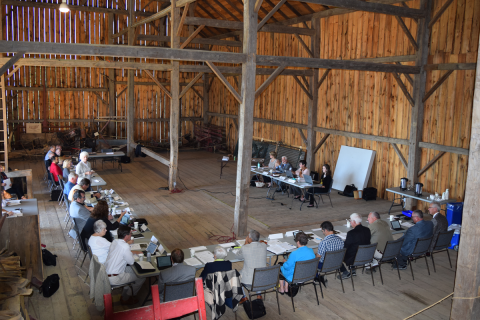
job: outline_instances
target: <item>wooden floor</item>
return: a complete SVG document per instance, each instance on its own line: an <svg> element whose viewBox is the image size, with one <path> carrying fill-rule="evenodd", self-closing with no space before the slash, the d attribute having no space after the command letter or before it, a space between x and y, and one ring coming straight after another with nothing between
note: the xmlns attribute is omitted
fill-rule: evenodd
<svg viewBox="0 0 480 320"><path fill-rule="evenodd" d="M234 192L235 168L227 166L220 181L218 156L207 152L180 152L179 157L180 178L189 190L179 194L173 194L158 188L167 186L168 168L149 158L137 158L130 164L124 164L122 173L106 164L103 171L100 161L96 163L97 170L108 183L107 187L115 189L135 210L137 216L145 218L149 221L149 226L170 249L218 243L208 237L212 235L232 235L234 197L228 192ZM384 266L384 285L381 285L379 275L375 274L375 287L369 275L359 273L355 278L355 292L349 279L345 283L345 293L341 291L340 281L328 276L329 289L325 290L325 299L320 299L320 307L316 302L313 286L306 287L295 298L297 312L293 312L290 297L280 296L281 315L279 317L274 293L266 298L267 315L262 319L317 319L321 318L338 319L402 319L434 303L452 292L454 283L456 253L451 251L454 269L449 268L447 255L443 253L436 258L437 272L428 276L424 260L414 264L415 282L408 271L401 271L402 281L388 266ZM28 310L36 319L103 319L103 313L97 311L88 296L89 288L77 274L74 264L73 242L63 229L65 212L56 202L50 202L46 186L43 182L42 162L12 161L9 167L19 169L32 168L34 172L34 193L39 202L41 234L42 240L49 250L58 256L56 267L44 267L45 276L56 273L60 276L60 290L50 298L44 298L36 292L30 300ZM256 229L264 236L276 232L283 232L297 228L316 228L321 221L342 219L352 212L366 213L371 210L388 211L388 203L384 201L357 201L337 196L332 198L334 209L329 209L326 204L318 209L289 210L286 206L279 206L276 202L283 202L283 198L272 202L262 199L250 199L248 227ZM412 319L449 319L451 300L448 299ZM251 198L264 197L265 189L251 188ZM122 310L122 306L118 303L119 293L114 292L115 310ZM235 319L232 310L228 310L222 319ZM239 319L248 319L241 306L237 315ZM147 294L146 284L139 295L141 299ZM233 267L240 269L243 265L237 262ZM88 270L88 258L83 269ZM182 181L177 186L183 188Z"/></svg>

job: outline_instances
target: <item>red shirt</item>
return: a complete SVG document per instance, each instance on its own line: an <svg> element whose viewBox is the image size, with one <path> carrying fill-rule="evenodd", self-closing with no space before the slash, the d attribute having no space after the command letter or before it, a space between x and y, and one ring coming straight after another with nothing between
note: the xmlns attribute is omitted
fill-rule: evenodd
<svg viewBox="0 0 480 320"><path fill-rule="evenodd" d="M50 172L53 176L55 182L58 182L58 178L57 175L59 175L63 176L63 172L61 168L55 163L52 162L51 166L50 167Z"/></svg>

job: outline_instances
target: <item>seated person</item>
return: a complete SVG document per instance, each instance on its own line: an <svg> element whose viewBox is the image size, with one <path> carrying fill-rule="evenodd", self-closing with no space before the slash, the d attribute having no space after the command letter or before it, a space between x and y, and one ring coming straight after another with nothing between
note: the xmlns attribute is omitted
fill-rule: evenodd
<svg viewBox="0 0 480 320"><path fill-rule="evenodd" d="M71 159L68 159L63 161L63 176L64 178L68 177L70 173L70 169L74 168L73 167L73 164Z"/></svg>
<svg viewBox="0 0 480 320"><path fill-rule="evenodd" d="M52 158L52 162L50 168L50 172L53 178L56 185L59 185L59 178L63 180L63 171L60 167L59 164L59 157L57 156L53 156Z"/></svg>
<svg viewBox="0 0 480 320"><path fill-rule="evenodd" d="M241 276L241 280L243 284L250 285L252 284L254 271L255 268L261 268L266 267L267 251L267 246L264 242L259 242L260 235L258 231L252 229L245 240L245 243L238 252L239 258L244 260L243 268L239 272Z"/></svg>
<svg viewBox="0 0 480 320"><path fill-rule="evenodd" d="M214 250L214 257L215 261L214 262L210 262L206 264L200 276L204 282L208 274L218 272L224 271L228 271L232 270L232 264L230 261L226 261L224 260L227 255L227 251L222 247L221 246L217 246Z"/></svg>
<svg viewBox="0 0 480 320"><path fill-rule="evenodd" d="M419 238L425 238L429 237L433 235L433 222L423 220L423 212L420 210L414 210L411 217L415 224L414 226L408 229L402 237L404 240L400 253L397 257L398 263L398 269L404 270L407 268L408 256L413 253L416 243Z"/></svg>
<svg viewBox="0 0 480 320"><path fill-rule="evenodd" d="M374 257L375 258L373 266L375 266L378 264L376 260L381 259L383 255L383 251L388 241L393 241L393 236L391 231L390 226L387 222L380 219L380 214L377 212L370 212L367 219L369 223L368 227L371 233L371 238L370 243L377 243L376 251Z"/></svg>
<svg viewBox="0 0 480 320"><path fill-rule="evenodd" d="M119 238L113 241L110 247L108 255L104 264L111 285L119 285L131 282L135 282L132 284L133 292L133 296L131 296L131 290L129 286L124 287L120 303L126 305L130 305L138 303L138 301L135 297L138 293L146 279L144 278L138 278L130 266L134 264L135 260L134 259L133 253L141 253L139 252L132 252L129 245L133 243L133 239L131 238L132 230L130 227L121 225L118 229L117 233Z"/></svg>
<svg viewBox="0 0 480 320"><path fill-rule="evenodd" d="M90 186L90 180L86 178L84 178L79 181L79 183L77 180L77 185L74 186L71 190L68 197L70 201L73 201L73 193L77 190L79 190L88 191L88 190ZM101 197L101 194L99 193L95 193L94 195L97 199ZM90 209L93 210L93 209L94 208Z"/></svg>
<svg viewBox="0 0 480 320"><path fill-rule="evenodd" d="M6 188L6 184L3 180L9 179L5 173L4 170L5 169L3 165L0 165L0 167L1 183L4 188L4 192L5 191L10 194L13 193L17 195L18 199L27 199L23 191L23 187L21 183L14 183L12 179L11 182L11 186L8 188Z"/></svg>
<svg viewBox="0 0 480 320"><path fill-rule="evenodd" d="M363 218L357 213L352 213L350 216L352 230L348 231L344 246L347 250L345 255L344 260L345 265L349 266L353 264L357 251L359 245L367 245L371 243L370 241L371 237L370 230L369 228L365 227L361 224ZM356 275L356 271L353 266L350 273L343 264L340 270L343 273L337 278L347 279L351 277L352 275Z"/></svg>
<svg viewBox="0 0 480 320"><path fill-rule="evenodd" d="M79 233L81 234L86 222L90 216L90 210L86 208L84 204L85 196L85 192L82 190L76 190L73 196L73 200L70 205L69 209L69 213L72 218L76 218L78 225L77 225Z"/></svg>
<svg viewBox="0 0 480 320"><path fill-rule="evenodd" d="M310 175L310 171L307 167L306 164L307 164L305 160L300 160L299 162L299 166L300 166L295 173L297 182L305 182L304 177L304 175ZM302 191L297 187L291 186L292 190L295 195L295 199L300 199L302 194Z"/></svg>
<svg viewBox="0 0 480 320"><path fill-rule="evenodd" d="M84 151L80 153L80 160L76 167L76 172L80 179L81 178L90 178L94 171L91 169L91 165L88 161L89 153L85 151Z"/></svg>
<svg viewBox="0 0 480 320"><path fill-rule="evenodd" d="M276 165L276 152L272 151L270 153L270 161L268 165L264 165L264 167L268 167L267 166L271 169L275 169ZM263 176L263 181L267 184L269 188L271 184L271 178L266 176Z"/></svg>
<svg viewBox="0 0 480 320"><path fill-rule="evenodd" d="M45 166L47 171L49 170L51 163L51 159L55 154L55 145L51 145L50 147L49 145L49 149L45 156L44 160L45 162Z"/></svg>
<svg viewBox="0 0 480 320"><path fill-rule="evenodd" d="M101 220L97 220L93 226L94 232L88 240L88 244L91 248L92 254L96 255L100 263L104 264L108 255L111 242L107 241L104 237L107 232L107 228L106 223Z"/></svg>
<svg viewBox="0 0 480 320"><path fill-rule="evenodd" d="M75 185L77 184L78 177L76 173L72 172L66 177L68 177L68 181L66 182L64 186L64 190L63 190L66 197L70 200L69 196L70 192Z"/></svg>
<svg viewBox="0 0 480 320"><path fill-rule="evenodd" d="M326 252L331 251L335 251L343 249L344 243L341 238L334 234L334 229L333 224L329 221L324 221L320 226L325 237L323 239L318 245L316 257L320 258L318 266L318 270L322 268L325 257ZM326 286L325 280L322 275L319 280Z"/></svg>
<svg viewBox="0 0 480 320"><path fill-rule="evenodd" d="M107 231L103 237L110 242L114 240L112 235L110 231L118 229L121 220L127 211L122 211L119 218L113 223L109 221L114 218L109 214L109 210L107 202L104 200L99 200L97 204L94 207L83 229L82 234L82 238L89 239L94 232L94 222L101 220L106 224Z"/></svg>
<svg viewBox="0 0 480 320"><path fill-rule="evenodd" d="M328 164L324 164L322 169L323 171L322 178L321 176L320 183L323 184L319 187L314 187L310 188L307 190L306 199L309 200L309 205L306 207L314 207L314 193L327 193L329 190L331 186L332 182L330 167ZM301 200L304 201L303 197Z"/></svg>
<svg viewBox="0 0 480 320"><path fill-rule="evenodd" d="M187 281L195 278L196 271L196 267L183 264L184 258L184 254L181 249L175 248L171 253L172 267L164 270L160 272L158 282L158 286L160 297L160 302L163 302L163 298L164 286L166 283Z"/></svg>
<svg viewBox="0 0 480 320"><path fill-rule="evenodd" d="M429 251L430 252L434 249L439 233L442 232L447 231L448 227L448 221L446 217L440 213L441 207L441 206L438 202L434 201L435 202L430 203L428 209L428 213L433 216L432 220L431 220L434 226L433 231L433 235L434 235Z"/></svg>
<svg viewBox="0 0 480 320"><path fill-rule="evenodd" d="M289 162L288 164L288 157L286 156L282 156L281 159L281 163L279 168L277 169L277 168L275 169L281 172L284 173L289 170L290 172L292 168L290 164ZM277 191L281 192L284 188L284 184L281 182L277 180L275 182L277 183L278 187Z"/></svg>
<svg viewBox="0 0 480 320"><path fill-rule="evenodd" d="M311 248L306 247L308 240L308 236L302 232L298 232L295 237L295 241L298 248L289 255L288 260L284 261L281 268L280 281L280 286L278 292L283 295L284 293L288 292L288 281L292 281L295 269L295 265L297 261L303 261L313 259L315 258L315 254Z"/></svg>

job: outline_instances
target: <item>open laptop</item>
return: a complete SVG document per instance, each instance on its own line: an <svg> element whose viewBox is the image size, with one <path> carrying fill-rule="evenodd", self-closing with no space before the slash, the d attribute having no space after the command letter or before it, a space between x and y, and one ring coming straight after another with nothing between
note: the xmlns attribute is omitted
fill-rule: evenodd
<svg viewBox="0 0 480 320"><path fill-rule="evenodd" d="M313 185L314 183L314 182L311 177L312 176L306 175L304 175L304 179L306 184Z"/></svg>
<svg viewBox="0 0 480 320"><path fill-rule="evenodd" d="M395 220L391 221L391 226L393 230L398 231L404 230L406 229L402 228L400 222L398 220Z"/></svg>
<svg viewBox="0 0 480 320"><path fill-rule="evenodd" d="M286 176L289 178L294 178L294 177L291 171L290 170L286 170Z"/></svg>
<svg viewBox="0 0 480 320"><path fill-rule="evenodd" d="M172 265L171 259L170 256L161 256L156 258L157 262L157 267L159 270L163 270L171 267Z"/></svg>

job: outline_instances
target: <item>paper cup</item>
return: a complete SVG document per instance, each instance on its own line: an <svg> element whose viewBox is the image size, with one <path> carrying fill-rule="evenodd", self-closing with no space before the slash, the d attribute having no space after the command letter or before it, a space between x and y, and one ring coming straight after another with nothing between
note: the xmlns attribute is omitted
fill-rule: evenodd
<svg viewBox="0 0 480 320"><path fill-rule="evenodd" d="M393 221L395 216L394 215L390 215L390 218L389 216L390 221Z"/></svg>
<svg viewBox="0 0 480 320"><path fill-rule="evenodd" d="M145 254L142 253L138 254L139 258L139 261L143 261L144 259L144 255Z"/></svg>
<svg viewBox="0 0 480 320"><path fill-rule="evenodd" d="M134 229L138 230L138 222L134 222Z"/></svg>

